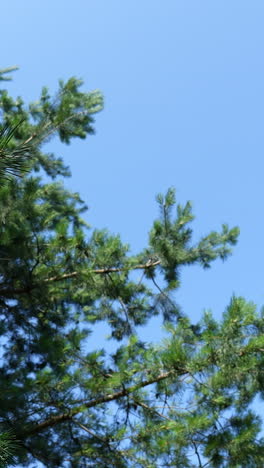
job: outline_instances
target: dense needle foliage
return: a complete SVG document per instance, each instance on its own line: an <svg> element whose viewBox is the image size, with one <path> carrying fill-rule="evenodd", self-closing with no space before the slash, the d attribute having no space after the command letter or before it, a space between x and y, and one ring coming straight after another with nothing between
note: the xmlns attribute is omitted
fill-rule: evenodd
<svg viewBox="0 0 264 468"><path fill-rule="evenodd" d="M183 206L176 204L174 189L169 189L166 195L157 197L160 214L150 231L148 246L137 255L131 255L119 237L100 230L89 230L82 218L85 207L78 193L70 193L58 179L70 175L61 159L45 151L44 143L56 134L67 145L75 137L84 138L94 132L92 116L102 108L102 96L98 91L86 93L80 91L81 81L71 77L66 83L60 82L58 94L52 98L44 87L39 101L26 106L21 98L14 99L4 90L0 92L1 126L4 138L8 129L12 129L12 135L5 144L5 150L10 152L29 144L27 171L22 177L5 180L0 187L0 295L1 307L0 428L4 441L8 433L16 440L13 465L28 466L38 461L46 467L144 467L148 468L165 467L248 467L263 468L264 442L260 435L261 417L255 414L251 404L256 395L263 395L264 319L256 311L254 305L234 296L218 322L208 312L194 325L175 302L182 268L195 264L207 269L215 259L227 259L238 236L238 229L224 225L219 232L211 232L197 243L193 243L191 224L193 217L190 202ZM157 345L140 341L138 330L157 314L162 315L167 332L166 340ZM110 356L105 352L103 336L94 350L89 341L95 325L101 321L110 327L114 350ZM7 458L2 460L2 466L13 461ZM3 166L2 179L6 174L7 166Z"/></svg>

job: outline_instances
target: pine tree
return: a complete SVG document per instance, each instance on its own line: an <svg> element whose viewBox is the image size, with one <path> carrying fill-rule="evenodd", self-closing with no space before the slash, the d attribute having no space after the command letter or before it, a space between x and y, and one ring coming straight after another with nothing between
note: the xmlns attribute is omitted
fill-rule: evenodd
<svg viewBox="0 0 264 468"><path fill-rule="evenodd" d="M220 232L211 232L197 243L193 243L191 223L194 218L190 202L182 206L176 203L174 189L156 198L161 213L150 231L148 246L137 255L130 255L128 246L122 243L120 237L103 230L90 230L81 216L86 208L79 195L68 190L57 178L70 175L62 160L45 151L44 143L55 134L67 145L74 137L85 138L94 132L93 115L102 109L102 96L98 91L87 93L80 92L81 81L71 77L66 83L60 81L58 94L53 99L45 87L38 102L26 106L21 98L14 99L5 91L0 91L0 106L2 110L2 129L12 128L12 134L7 143L8 151L25 144L32 144L27 172L19 178L12 178L0 187L1 220L0 267L1 332L2 354L0 373L0 432L11 432L19 445L16 450L14 463L25 467L38 460L46 467L179 467L247 467L262 468L264 459L264 441L261 436L261 417L253 412L251 403L257 395L263 395L263 377L264 323L263 314L258 314L254 305L234 296L218 322L207 312L198 323L192 323L175 302L175 293L180 286L180 272L186 266L197 264L206 269L217 259L226 260L237 240L239 231L224 224ZM158 315L163 316L167 337L159 346L141 341L138 334L139 327L146 326L151 318ZM115 347L111 355L106 354L103 341L91 350L89 339L95 325L100 322L108 324ZM39 175L41 169L50 177L49 183Z"/></svg>

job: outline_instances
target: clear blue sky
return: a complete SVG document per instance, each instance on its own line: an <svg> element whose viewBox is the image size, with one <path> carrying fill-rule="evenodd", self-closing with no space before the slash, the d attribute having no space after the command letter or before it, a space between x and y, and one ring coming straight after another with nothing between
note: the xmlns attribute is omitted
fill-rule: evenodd
<svg viewBox="0 0 264 468"><path fill-rule="evenodd" d="M41 86L46 85L55 90L58 79L75 75L85 80L84 90L99 88L105 95L105 109L96 119L96 135L84 141L76 141L69 148L53 143L59 154L65 157L72 169L73 178L67 181L67 185L80 193L91 208L86 218L95 227L107 227L110 231L121 234L123 241L130 243L134 253L145 246L147 235L157 211L154 199L157 192L164 191L170 186L176 186L179 201L192 200L196 216L196 238L225 222L241 227L240 240L232 258L224 264L218 262L211 270L204 272L195 267L182 273L183 286L177 297L186 312L198 318L203 308L211 308L217 316L223 311L233 293L244 296L260 307L263 303L263 250L264 228L263 217L264 129L264 57L263 53L264 33L264 4L262 0L213 0L146 0L142 1L104 0L47 1L43 2L14 0L1 6L1 67L17 64L20 68L8 88L13 95L21 95L28 100L37 99Z"/></svg>
<svg viewBox="0 0 264 468"><path fill-rule="evenodd" d="M211 270L204 272L197 267L185 270L182 275L183 286L177 297L185 312L198 319L204 308L211 308L218 317L228 303L232 294L243 295L261 307L264 302L263 268L264 260L263 242L264 236L263 210L264 172L264 53L264 0L145 0L141 1L129 0L45 0L45 2L14 0L2 3L0 24L1 46L1 68L16 64L21 67L8 88L13 95L21 95L28 100L37 100L41 86L46 84L54 91L58 79L75 75L85 80L84 90L99 88L105 95L105 109L96 119L97 135L84 141L76 141L69 147L54 144L59 154L65 157L72 169L73 178L65 183L79 193L91 208L86 219L95 227L107 227L111 232L120 233L124 241L130 243L134 253L145 246L147 235L157 211L154 199L157 193L175 185L180 203L191 200L197 217L195 224L197 238L225 222L241 227L241 236L233 256L225 263L216 263Z"/></svg>

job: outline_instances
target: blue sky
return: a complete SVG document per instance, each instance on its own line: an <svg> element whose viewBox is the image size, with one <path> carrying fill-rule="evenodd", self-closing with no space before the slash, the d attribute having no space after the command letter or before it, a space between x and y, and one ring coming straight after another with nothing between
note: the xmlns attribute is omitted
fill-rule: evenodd
<svg viewBox="0 0 264 468"><path fill-rule="evenodd" d="M73 75L84 78L84 90L100 89L105 97L105 109L96 119L96 135L84 141L76 141L67 148L54 142L54 148L71 165L73 177L66 182L67 186L80 193L90 208L86 219L95 227L106 227L130 244L133 252L137 252L146 245L147 234L157 213L155 195L171 186L176 187L178 200L182 203L191 199L197 217L195 223L195 239L226 222L241 227L241 236L233 255L225 264L217 262L210 271L203 271L196 267L182 271L182 287L177 296L177 301L194 320L199 318L203 310L210 308L218 318L229 302L231 295L235 293L255 302L259 308L264 304L263 292L264 236L263 210L264 134L264 57L263 53L264 35L264 0L163 0L95 0L56 1L47 0L43 2L14 0L1 4L1 67L19 65L21 70L14 74L14 81L8 85L11 95L22 95L26 101L37 99L42 86L47 85L55 92L58 78L66 79ZM153 325L149 329L149 336L156 334Z"/></svg>
<svg viewBox="0 0 264 468"><path fill-rule="evenodd" d="M13 95L21 95L27 100L37 100L41 86L46 85L55 91L58 79L75 75L84 79L84 90L99 88L105 96L105 109L96 119L96 135L84 141L76 141L68 148L53 142L57 153L63 156L71 166L73 177L65 183L75 191L79 191L90 208L86 219L95 227L106 227L114 233L120 233L123 240L136 252L145 246L148 232L157 213L155 195L171 186L176 187L178 200L182 203L191 199L197 218L195 222L195 238L221 226L222 222L240 226L241 236L233 256L224 264L216 263L211 270L204 272L197 267L186 269L182 274L183 286L177 298L185 311L198 319L203 308L211 308L217 316L224 310L232 294L242 295L253 301L260 307L263 303L263 188L264 61L263 54L264 31L263 27L264 5L263 1L225 0L194 0L138 1L106 0L65 2L61 0L40 2L14 0L12 6L5 1L1 8L2 67L18 64L20 68L8 88Z"/></svg>

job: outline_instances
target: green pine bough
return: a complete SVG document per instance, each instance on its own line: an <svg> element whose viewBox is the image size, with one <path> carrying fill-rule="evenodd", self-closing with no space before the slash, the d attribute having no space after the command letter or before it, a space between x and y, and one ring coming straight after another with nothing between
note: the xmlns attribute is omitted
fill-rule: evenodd
<svg viewBox="0 0 264 468"><path fill-rule="evenodd" d="M2 118L0 137L0 154L3 158L0 172L1 234L0 250L1 352L0 381L0 466L29 466L37 461L46 467L147 467L205 467L247 467L262 468L264 461L264 443L261 433L262 416L252 409L252 400L263 395L264 320L253 305L242 298L233 297L219 321L206 311L198 323L192 323L175 300L180 283L180 273L185 266L198 264L203 268L209 268L214 260L228 258L240 231L225 224L219 232L211 232L194 244L191 224L194 218L190 202L182 206L177 204L173 188L156 198L160 212L150 231L148 245L137 255L130 255L128 247L121 242L120 237L103 230L89 230L82 217L86 207L78 194L72 193L55 178L69 175L69 170L59 158L45 151L45 142L56 135L67 145L74 137L85 138L94 133L94 115L103 108L102 95L97 91L87 93L80 91L81 81L71 77L66 83L60 81L57 95L52 98L45 87L38 101L26 106L21 98L14 99L4 90L0 91ZM137 332L156 315L162 316L167 337L158 345L141 341ZM111 331L113 353L107 354L102 340L94 350L90 345L90 337L97 323L105 323ZM37 173L44 170L51 181L43 180Z"/></svg>

